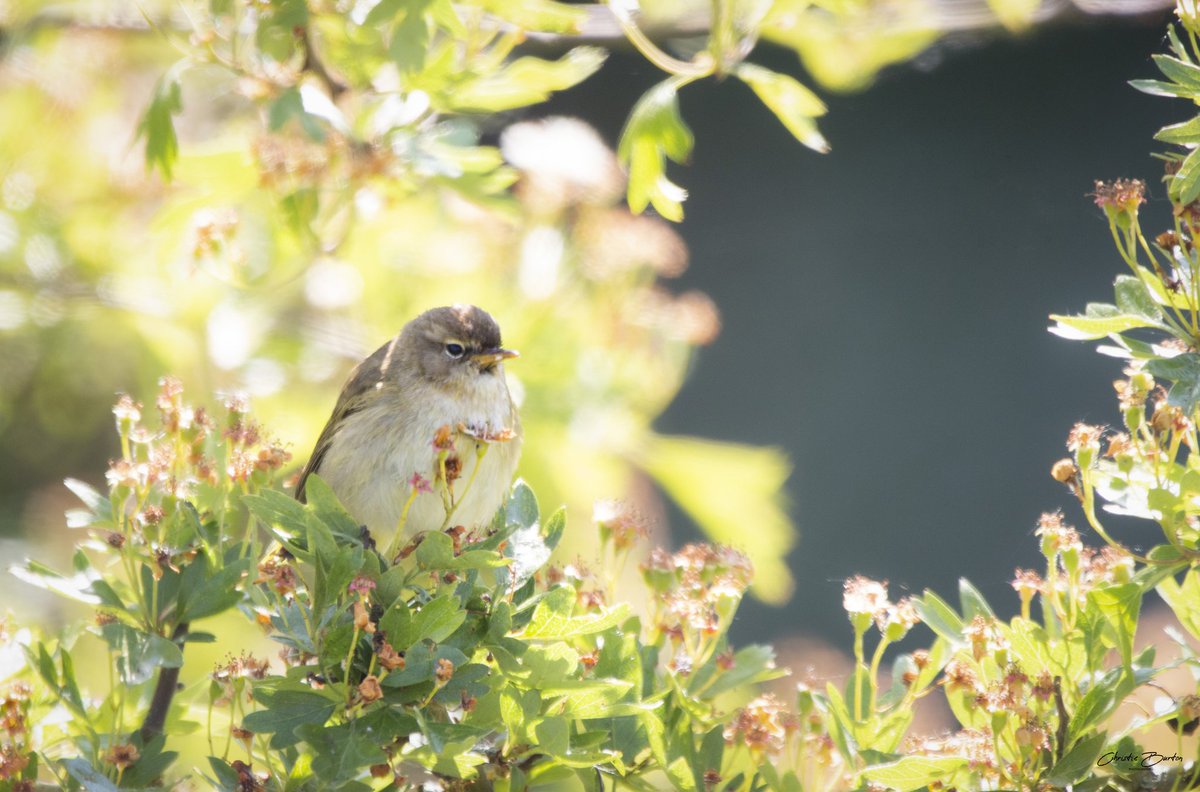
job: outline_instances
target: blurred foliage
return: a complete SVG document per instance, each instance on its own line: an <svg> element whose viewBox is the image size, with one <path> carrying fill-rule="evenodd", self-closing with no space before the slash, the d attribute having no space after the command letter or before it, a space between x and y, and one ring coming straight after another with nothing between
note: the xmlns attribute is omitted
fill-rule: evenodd
<svg viewBox="0 0 1200 792"><path fill-rule="evenodd" d="M931 41L938 14L895 0L685 3L651 0L645 6L570 6L550 0L359 0L212 0L56 3L9 0L0 9L0 258L0 458L4 532L15 534L31 492L107 456L106 419L93 394L147 388L166 370L209 390L247 390L297 454L306 453L346 369L416 314L441 302L474 302L493 312L526 361L512 373L531 438L521 472L548 497L582 508L648 474L713 536L737 537L762 570L756 593L778 603L791 588L783 557L794 540L779 490L790 466L778 451L657 435L651 424L678 391L697 349L718 333L717 310L702 293L671 294L663 285L687 266L687 251L676 233L659 218L630 214L651 206L664 218L680 219L685 192L666 176L667 162L687 162L693 139L679 112L678 93L695 80L732 75L743 81L802 143L818 150L826 145L813 121L825 108L798 80L745 61L760 36L795 48L816 78L836 87L861 86L881 66L912 56ZM518 112L586 79L622 41L639 49L667 74L632 110L615 155L589 128L569 119L520 122ZM579 47L598 17L615 25L618 37ZM703 34L688 34L688 21L703 14ZM679 466L705 471L705 488ZM755 514L753 531L731 517Z"/></svg>

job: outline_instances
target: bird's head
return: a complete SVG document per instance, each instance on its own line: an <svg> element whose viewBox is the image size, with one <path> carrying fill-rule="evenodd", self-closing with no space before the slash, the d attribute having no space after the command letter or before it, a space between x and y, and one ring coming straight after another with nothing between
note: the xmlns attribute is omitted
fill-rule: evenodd
<svg viewBox="0 0 1200 792"><path fill-rule="evenodd" d="M480 378L502 375L502 361L519 356L517 352L503 347L499 325L486 311L471 305L457 305L431 309L411 321L401 333L400 344L413 356L417 368L425 378L444 386L468 387Z"/></svg>

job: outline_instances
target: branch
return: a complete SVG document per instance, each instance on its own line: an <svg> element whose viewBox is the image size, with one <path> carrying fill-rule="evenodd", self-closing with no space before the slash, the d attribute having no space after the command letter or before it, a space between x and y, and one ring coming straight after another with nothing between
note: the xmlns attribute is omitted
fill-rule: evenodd
<svg viewBox="0 0 1200 792"><path fill-rule="evenodd" d="M320 59L312 42L308 27L304 26L298 33L304 52L304 60L301 68L317 77L326 87L332 100L336 101L341 94L348 90L348 86L333 76L327 69Z"/></svg>
<svg viewBox="0 0 1200 792"><path fill-rule="evenodd" d="M163 733L166 719L178 685L181 667L169 668L165 667L160 669L159 675L147 714L140 731L143 746L155 737ZM188 623L181 623L176 628L171 639L177 642L188 632Z"/></svg>

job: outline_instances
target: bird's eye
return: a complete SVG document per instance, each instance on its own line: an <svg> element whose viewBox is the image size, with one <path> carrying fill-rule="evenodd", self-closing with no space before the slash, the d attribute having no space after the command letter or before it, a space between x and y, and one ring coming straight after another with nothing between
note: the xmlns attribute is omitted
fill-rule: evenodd
<svg viewBox="0 0 1200 792"><path fill-rule="evenodd" d="M452 342L445 345L446 354L452 358L457 359L462 357L465 351L464 346L456 342Z"/></svg>

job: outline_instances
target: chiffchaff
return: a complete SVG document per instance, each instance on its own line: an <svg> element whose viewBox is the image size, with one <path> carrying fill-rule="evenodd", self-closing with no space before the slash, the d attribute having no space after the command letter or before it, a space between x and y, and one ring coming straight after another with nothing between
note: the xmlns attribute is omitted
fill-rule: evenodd
<svg viewBox="0 0 1200 792"><path fill-rule="evenodd" d="M296 497L304 502L308 475L315 473L325 480L347 509L393 554L399 548L401 536L456 525L472 528L489 523L507 495L518 463L521 439L519 419L505 380L503 361L518 354L502 347L500 327L488 313L477 307L456 305L431 309L409 322L397 336L363 361L352 372L297 484Z"/></svg>

